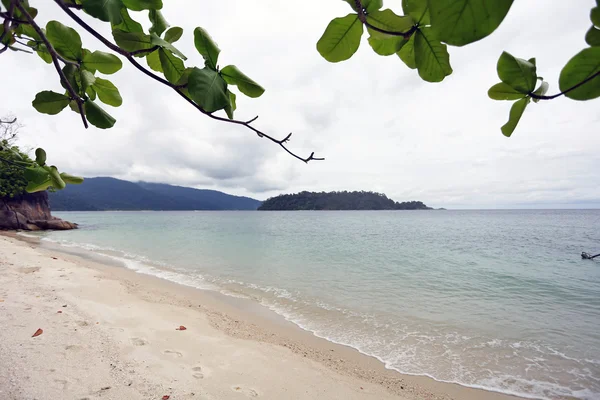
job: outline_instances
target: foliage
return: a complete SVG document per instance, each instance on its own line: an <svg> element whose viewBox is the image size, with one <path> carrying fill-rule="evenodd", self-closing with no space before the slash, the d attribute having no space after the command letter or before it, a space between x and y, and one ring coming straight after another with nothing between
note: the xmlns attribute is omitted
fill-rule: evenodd
<svg viewBox="0 0 600 400"><path fill-rule="evenodd" d="M24 169L17 163L21 161L31 161L26 154L19 151L18 147L14 146L10 146L7 140L0 140L0 157L6 161L4 162L0 162L0 198L7 197L11 198L24 193L27 185L27 180L25 176Z"/></svg>
<svg viewBox="0 0 600 400"><path fill-rule="evenodd" d="M46 152L40 148L35 150L36 160L30 159L28 155L12 144L16 137L16 132L20 126L18 124L16 129L0 129L0 132L4 132L4 139L0 138L0 197L13 197L25 192L32 193L47 190L60 190L65 188L67 184L80 184L84 181L82 178L59 172L56 166L49 166L46 164L47 158ZM13 126L16 122L16 118L12 120L0 120L0 128L7 126Z"/></svg>
<svg viewBox="0 0 600 400"><path fill-rule="evenodd" d="M453 72L447 46L464 46L485 38L498 28L510 10L514 0L402 0L403 16L389 9L383 9L383 0L344 0L355 12L343 17L332 20L317 45L317 50L327 61L336 62L348 60L358 51L365 28L369 35L368 42L376 54L383 56L397 55L409 68L416 69L422 79L429 82L441 82ZM526 60L515 57L504 51L498 62L498 74L502 82L493 86L488 93L490 98L497 100L517 100L511 108L509 121L500 129L505 136L511 136L530 101L550 100L563 95L574 100L590 100L600 96L600 0L596 0L597 6L591 10L590 18L593 24L586 34L586 42L590 46L573 57L562 70L559 81L561 93L551 96L546 96L549 86L537 73L535 59Z"/></svg>
<svg viewBox="0 0 600 400"><path fill-rule="evenodd" d="M259 211L287 211L310 210L424 210L431 209L421 202L415 201L398 203L390 199L384 194L365 191L358 191L350 192L346 191L338 192L310 192L304 191L299 193L282 195L267 199L259 208Z"/></svg>
<svg viewBox="0 0 600 400"><path fill-rule="evenodd" d="M57 114L68 108L79 114L86 128L89 123L101 129L112 128L117 122L103 106L119 107L124 101L115 85L103 75L115 74L123 67L119 55L148 77L171 88L187 102L209 118L242 126L280 146L291 155L302 161L323 160L312 155L304 158L293 153L286 146L291 134L279 140L254 127L257 117L247 121L235 120L237 91L254 99L264 94L264 88L233 65L219 68L221 49L205 29L198 27L193 31L193 41L197 51L204 61L204 66L185 65L188 59L175 45L184 33L181 27L170 27L162 12L163 0L54 0L55 4L77 24L77 29L50 20L43 29L36 22L37 10L30 5L30 0L1 0L0 19L0 54L8 50L34 52L45 62L55 67L62 89L40 91L31 103L39 112L51 115ZM485 38L497 29L509 13L514 0L402 0L402 16L391 9L384 9L384 0L343 0L352 8L350 14L332 20L317 44L317 51L329 62L340 62L351 58L359 49L363 35L368 34L368 43L376 53L382 56L395 55L425 81L440 82L453 73L448 46L464 46ZM496 100L514 100L509 121L501 128L504 135L511 136L530 101L550 100L562 96L581 101L600 98L600 1L596 0L597 5L590 12L591 26L584 37L589 46L576 54L561 71L559 82L560 94L546 95L550 85L537 75L535 59L520 59L504 51L498 62L498 74L501 81L489 90L489 96ZM111 53L84 48L80 31L87 31L109 49ZM111 25L112 41L105 37L85 22L90 16ZM151 26L147 31L136 19L141 11L146 14ZM138 62L145 57L148 68ZM58 175L52 170L46 172L52 177Z"/></svg>

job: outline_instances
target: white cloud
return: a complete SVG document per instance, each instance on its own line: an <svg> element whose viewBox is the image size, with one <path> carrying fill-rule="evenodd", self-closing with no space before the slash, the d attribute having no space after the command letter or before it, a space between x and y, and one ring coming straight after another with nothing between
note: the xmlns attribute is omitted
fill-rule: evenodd
<svg viewBox="0 0 600 400"><path fill-rule="evenodd" d="M287 191L356 189L383 191L396 200L420 200L437 207L492 207L600 204L600 118L597 101L579 102L562 99L531 105L512 139L501 136L500 127L507 120L510 103L489 101L486 89L498 81L495 70L496 61L504 49L521 58L537 57L538 72L551 83L551 92L556 91L560 69L583 46L593 0L532 2L516 1L504 23L492 36L470 46L449 49L454 73L441 84L427 84L395 57L377 57L364 41L356 57L345 63L329 64L316 53L315 44L330 19L350 12L343 1L322 2L318 7L302 7L278 0L249 1L229 0L207 3L173 0L165 3L164 14L172 25L182 26L186 33L178 45L194 65L202 62L193 45L193 27L204 26L222 47L220 65L235 64L268 89L262 98L254 100L238 96L238 117L245 120L260 114L257 126L278 138L294 132L290 147L305 157L313 151L328 160L305 165L287 155L277 146L244 129L207 119L167 88L153 82L128 65L110 78L121 90L125 105L110 112L119 120L114 130L83 129L76 114L68 112L54 117L38 114L30 105L37 91L60 88L54 68L34 56L10 53L0 56L3 77L0 110L17 114L25 125L21 139L26 145L46 147L52 162L73 173L197 186L263 198ZM33 2L40 10L39 21L55 18L73 25L52 2ZM85 48L104 50L102 44L86 33L83 38ZM385 1L386 6L400 10L400 1ZM83 16L108 35L105 25ZM146 16L135 15L146 24Z"/></svg>

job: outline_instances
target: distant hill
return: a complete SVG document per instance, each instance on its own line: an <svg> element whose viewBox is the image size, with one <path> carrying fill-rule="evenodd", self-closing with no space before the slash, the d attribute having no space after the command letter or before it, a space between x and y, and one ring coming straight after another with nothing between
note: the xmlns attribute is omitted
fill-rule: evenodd
<svg viewBox="0 0 600 400"><path fill-rule="evenodd" d="M50 208L54 211L105 211L114 210L125 211L148 210L246 210L256 210L262 202L251 198L234 196L217 191L196 189L169 185L140 182L136 183L110 178L86 178L82 185L69 185L66 189L49 194Z"/></svg>
<svg viewBox="0 0 600 400"><path fill-rule="evenodd" d="M265 201L257 210L262 211L325 210L431 210L426 205L419 201L414 201L398 203L388 198L385 194L361 191L349 192L322 192L320 193L304 191L296 194L291 194L276 196Z"/></svg>

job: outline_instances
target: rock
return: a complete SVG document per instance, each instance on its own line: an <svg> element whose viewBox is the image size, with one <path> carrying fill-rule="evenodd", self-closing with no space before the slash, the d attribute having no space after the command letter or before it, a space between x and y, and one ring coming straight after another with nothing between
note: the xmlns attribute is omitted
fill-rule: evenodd
<svg viewBox="0 0 600 400"><path fill-rule="evenodd" d="M52 216L49 205L47 192L39 192L37 193L20 195L13 198L0 198L0 230L26 230L30 231L47 230L64 230L77 229L77 224L62 220Z"/></svg>

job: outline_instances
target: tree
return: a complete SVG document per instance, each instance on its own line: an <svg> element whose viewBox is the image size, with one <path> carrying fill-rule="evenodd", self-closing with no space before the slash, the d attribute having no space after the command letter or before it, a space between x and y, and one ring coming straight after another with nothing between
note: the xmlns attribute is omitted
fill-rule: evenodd
<svg viewBox="0 0 600 400"><path fill-rule="evenodd" d="M37 10L29 5L29 0L2 0L5 10L0 12L4 22L0 30L0 54L6 50L35 52L47 63L53 65L59 76L62 92L45 90L37 94L32 104L39 112L54 115L67 108L79 114L85 128L89 123L101 129L113 128L116 121L99 103L117 107L123 103L118 88L99 74L108 75L118 72L122 66L121 56L146 76L172 89L199 112L212 119L241 126L277 144L300 161L324 160L312 154L307 157L298 156L286 147L291 135L278 140L253 126L258 116L248 121L234 120L237 91L254 98L264 94L265 89L233 65L220 68L218 62L221 50L205 29L199 27L194 30L194 45L204 60L204 68L185 66L186 57L174 46L184 33L180 27L170 27L162 13L163 0L54 0L55 4L76 24L78 30L88 32L112 52L92 51L84 48L78 31L52 20L43 29L35 22ZM440 82L453 72L447 46L463 46L485 38L498 28L510 10L513 0L402 0L403 16L389 9L383 9L383 0L344 0L354 11L344 17L333 19L317 44L317 50L329 62L339 62L349 59L357 51L366 27L369 44L376 53L383 56L397 55L409 68L416 69L421 78L429 82ZM563 95L574 100L588 100L600 97L600 0L596 0L598 6L591 10L592 25L585 37L589 47L576 54L563 69L559 81L560 93L546 96L549 86L537 73L535 58L522 59L503 52L498 61L498 74L501 82L489 90L489 96L496 100L515 100L507 124L502 127L503 134L510 137L530 101L550 100ZM89 16L110 24L113 38L109 40L84 22ZM129 13L145 11L152 25L148 32ZM139 62L144 57L147 67Z"/></svg>
<svg viewBox="0 0 600 400"><path fill-rule="evenodd" d="M18 131L22 126L18 123L16 118L0 119L0 197L13 197L26 192L30 193L42 191L49 189L58 190L64 189L67 184L79 184L83 183L83 178L59 172L56 166L47 166L46 161L46 152L40 148L35 150L36 159L33 160L15 144Z"/></svg>

